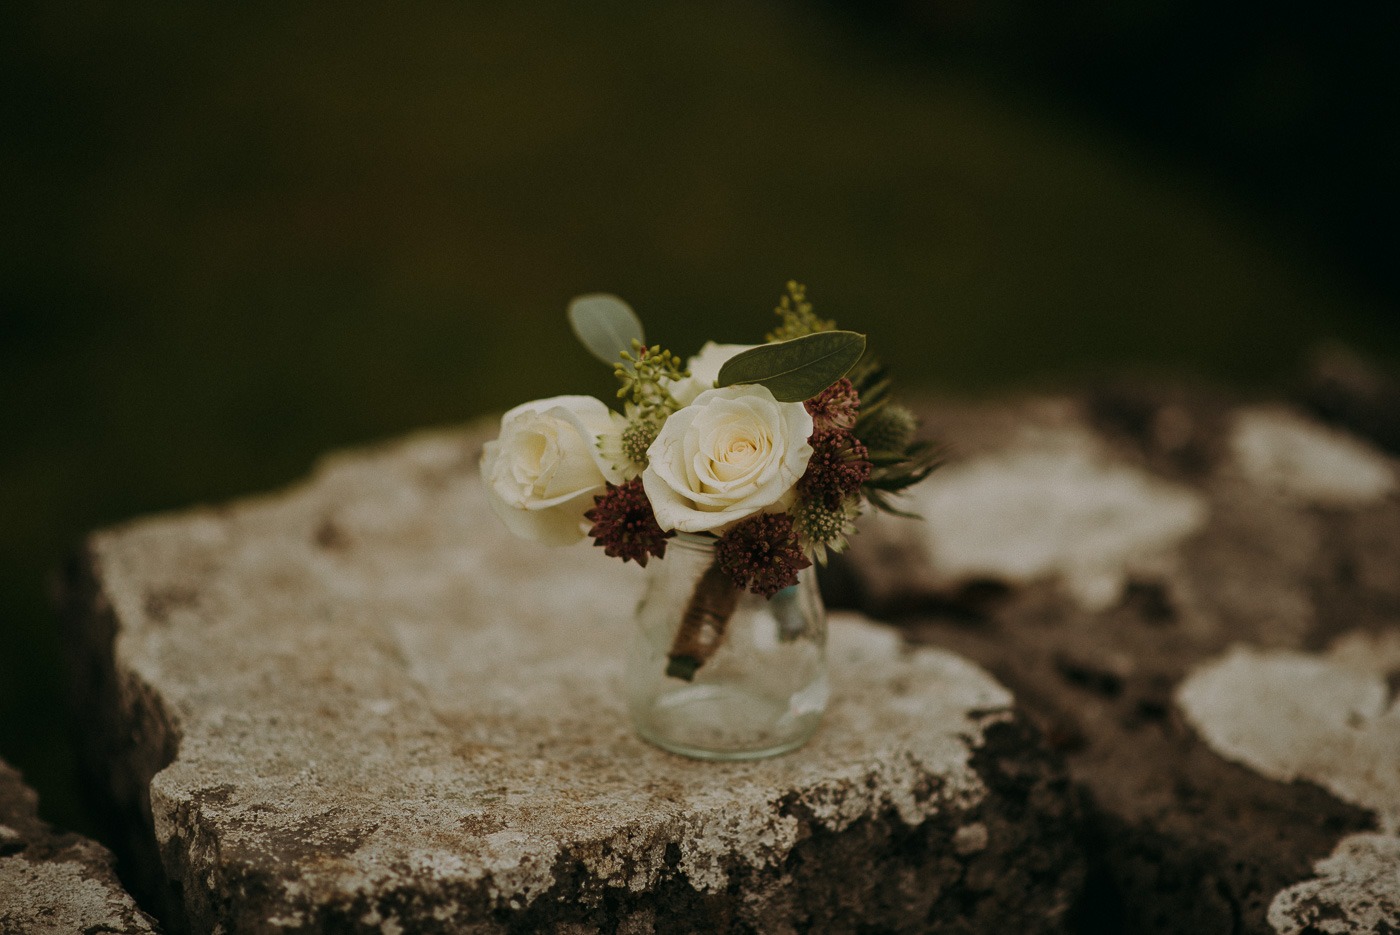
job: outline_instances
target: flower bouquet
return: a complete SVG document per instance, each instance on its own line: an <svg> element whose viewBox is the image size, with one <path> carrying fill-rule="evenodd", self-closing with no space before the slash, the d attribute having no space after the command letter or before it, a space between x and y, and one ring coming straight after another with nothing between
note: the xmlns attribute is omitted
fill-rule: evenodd
<svg viewBox="0 0 1400 935"><path fill-rule="evenodd" d="M738 640L733 631L745 602L794 603L794 613L767 612L775 627L771 637L748 641L747 657L728 666L742 668L759 650L808 640L824 645L824 623L814 582L800 600L796 595L805 570L843 549L864 506L899 513L890 496L925 477L938 464L934 447L914 438L915 417L892 399L884 370L866 348L866 338L816 316L802 286L791 282L775 311L779 322L759 346L709 343L686 362L659 345L647 346L643 326L629 307L613 296L593 295L574 300L568 312L573 330L588 351L615 369L621 410L588 396L561 396L522 404L503 415L499 438L486 444L480 466L494 511L515 534L542 542L568 544L588 537L607 554L646 567L652 558L667 566L668 545L694 553L680 582L658 575L638 612L645 625L650 607L657 623L644 639L643 666L664 655L664 663L645 677L647 699L705 675L720 649ZM698 756L715 743L667 741L638 721L648 738ZM824 655L818 690L808 690L808 707L825 705ZM738 746L773 752L761 738ZM713 683L695 697L714 702ZM711 717L736 720L732 707Z"/></svg>

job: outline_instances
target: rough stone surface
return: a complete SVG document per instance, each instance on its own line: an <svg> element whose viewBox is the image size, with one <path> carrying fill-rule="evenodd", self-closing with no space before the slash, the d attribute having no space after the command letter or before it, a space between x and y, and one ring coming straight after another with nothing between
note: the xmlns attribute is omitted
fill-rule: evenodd
<svg viewBox="0 0 1400 935"><path fill-rule="evenodd" d="M1282 933L1381 931L1380 924L1400 925L1400 786L1400 700L1392 701L1386 675L1400 671L1400 631L1378 637L1352 633L1325 655L1237 647L1222 658L1199 666L1177 689L1177 706L1203 739L1221 755L1284 783L1302 779L1326 788L1337 797L1372 811L1383 834L1363 833L1344 837L1330 857L1314 864L1318 879L1298 883L1275 896L1268 913L1269 924Z"/></svg>
<svg viewBox="0 0 1400 935"><path fill-rule="evenodd" d="M1400 915L1400 837L1374 834L1355 834L1345 838L1330 857L1317 863L1314 868L1319 878L1298 884L1280 893L1270 906L1268 920L1281 935L1346 935L1350 933L1395 931Z"/></svg>
<svg viewBox="0 0 1400 935"><path fill-rule="evenodd" d="M1013 708L1010 694L978 668L943 650L907 650L895 632L851 615L836 615L832 628L833 703L818 737L802 750L773 760L734 764L696 763L650 748L632 735L620 699L621 649L641 582L640 573L585 546L548 552L505 534L484 504L476 468L482 432L427 434L374 451L333 458L296 490L223 508L143 521L94 536L71 578L69 613L79 705L93 723L87 761L128 817L131 850L150 873L144 885L172 928L224 932L653 932L1058 931L1083 877L1068 788L1053 759Z"/></svg>
<svg viewBox="0 0 1400 935"><path fill-rule="evenodd" d="M150 935L156 930L115 877L110 853L99 845L77 835L57 834L37 817L37 795L24 784L20 775L0 760L0 933L7 935Z"/></svg>
<svg viewBox="0 0 1400 935"><path fill-rule="evenodd" d="M1386 373L1374 364L1350 349L1335 346L1323 348L1315 354L1304 380L1296 394L1300 403L1327 423L1342 428L1372 442L1392 455L1400 455L1400 375Z"/></svg>
<svg viewBox="0 0 1400 935"><path fill-rule="evenodd" d="M1341 931L1339 920L1383 919L1365 932L1400 930L1393 913L1394 866L1386 864L1392 825L1383 798L1396 803L1400 761L1393 697L1400 671L1400 509L1395 458L1315 416L1318 411L1377 414L1369 404L1346 405L1335 393L1312 415L1272 403L1242 402L1206 388L1134 384L1105 387L1076 396L922 407L926 432L946 444L949 464L909 497L904 506L929 518L921 525L881 519L868 523L830 579L829 602L896 620L912 640L946 648L983 664L1007 686L1066 759L1085 801L1092 877L1074 920L1082 932L1249 933Z"/></svg>
<svg viewBox="0 0 1400 935"><path fill-rule="evenodd" d="M1188 489L1156 480L1144 472L1105 460L1085 433L1069 430L1032 433L1006 450L953 464L927 481L917 496L922 523L888 534L920 537L938 583L991 578L1014 586L1057 577L1083 608L1102 609L1118 601L1132 568L1166 552L1205 523L1205 500ZM885 526L900 526L899 520L879 518ZM1020 530L1014 538L1006 537L1008 527Z"/></svg>
<svg viewBox="0 0 1400 935"><path fill-rule="evenodd" d="M1344 433L1321 425L1281 407L1254 407L1236 413L1230 442L1236 463L1251 482L1309 502L1326 505L1362 504L1379 500L1395 488L1396 476L1386 457L1368 445Z"/></svg>
<svg viewBox="0 0 1400 935"><path fill-rule="evenodd" d="M1400 832L1400 702L1392 702L1386 675L1400 669L1400 655L1382 642L1373 655L1361 655L1348 659L1279 650L1260 651L1240 646L1219 660L1198 667L1178 688L1177 705L1197 733L1219 754L1283 783L1302 779L1324 787L1340 798L1376 812L1383 830Z"/></svg>

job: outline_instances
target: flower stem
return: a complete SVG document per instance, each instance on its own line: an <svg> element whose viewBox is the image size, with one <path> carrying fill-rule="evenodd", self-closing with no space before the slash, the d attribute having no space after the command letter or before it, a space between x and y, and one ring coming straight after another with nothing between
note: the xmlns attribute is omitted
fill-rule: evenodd
<svg viewBox="0 0 1400 935"><path fill-rule="evenodd" d="M722 643L727 625L737 605L740 592L728 574L721 570L716 558L698 580L668 655L667 676L692 681L696 672L714 653Z"/></svg>

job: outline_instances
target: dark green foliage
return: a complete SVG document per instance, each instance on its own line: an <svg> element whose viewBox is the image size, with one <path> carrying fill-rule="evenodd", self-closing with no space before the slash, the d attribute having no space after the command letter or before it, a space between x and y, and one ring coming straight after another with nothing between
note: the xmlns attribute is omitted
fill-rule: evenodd
<svg viewBox="0 0 1400 935"><path fill-rule="evenodd" d="M866 347L865 335L847 331L821 331L778 343L764 344L735 356L722 367L716 384L721 387L739 384L758 384L767 387L776 399L783 402L801 402L816 396L847 374L859 360Z"/></svg>

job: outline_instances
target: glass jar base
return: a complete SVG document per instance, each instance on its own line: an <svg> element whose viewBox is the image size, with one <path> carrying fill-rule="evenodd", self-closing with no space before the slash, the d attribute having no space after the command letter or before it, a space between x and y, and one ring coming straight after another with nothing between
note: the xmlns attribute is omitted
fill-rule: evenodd
<svg viewBox="0 0 1400 935"><path fill-rule="evenodd" d="M787 698L781 702L726 686L695 684L674 689L646 703L634 705L632 713L635 730L645 740L667 751L693 758L715 761L760 759L792 751L809 741L819 725L824 703L811 707L791 704Z"/></svg>
<svg viewBox="0 0 1400 935"><path fill-rule="evenodd" d="M655 746L668 752L694 759L709 761L742 761L763 759L791 752L805 745L812 735L802 736L779 745L757 749L731 750L718 750L710 748L685 746L661 737L651 735L639 727L637 733L642 739Z"/></svg>

